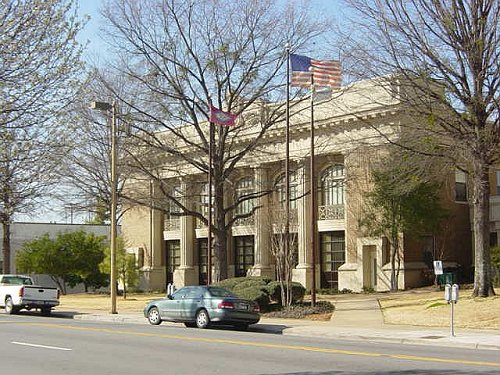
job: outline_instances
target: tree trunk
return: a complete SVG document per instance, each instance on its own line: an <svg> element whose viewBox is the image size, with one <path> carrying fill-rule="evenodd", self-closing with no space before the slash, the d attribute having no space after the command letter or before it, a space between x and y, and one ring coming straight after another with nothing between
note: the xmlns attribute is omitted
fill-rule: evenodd
<svg viewBox="0 0 500 375"><path fill-rule="evenodd" d="M6 219L8 220L3 220L2 224L3 230L3 270L2 270L4 274L8 274L11 273L11 264L10 260L11 256L10 237L10 220Z"/></svg>
<svg viewBox="0 0 500 375"><path fill-rule="evenodd" d="M473 215L474 237L475 265L474 288L472 294L473 297L486 297L496 295L493 289L492 280L489 241L489 191L490 187L488 175L488 164L480 160L476 160L474 164L473 187Z"/></svg>
<svg viewBox="0 0 500 375"><path fill-rule="evenodd" d="M213 282L217 282L228 278L228 274L227 269L228 268L227 253L227 234L225 228L224 197L224 184L221 177L221 169L215 168L214 169L214 214L214 271Z"/></svg>
<svg viewBox="0 0 500 375"><path fill-rule="evenodd" d="M393 237L391 241L391 256L390 254L391 260L391 269L390 290L393 291L397 291L398 289L398 282L396 272L396 257L398 249L398 242L397 238Z"/></svg>
<svg viewBox="0 0 500 375"><path fill-rule="evenodd" d="M61 294L65 295L67 294L66 285L64 281L63 280L61 284L61 280L59 277L50 275L50 278L55 282L58 287L58 288L61 292Z"/></svg>

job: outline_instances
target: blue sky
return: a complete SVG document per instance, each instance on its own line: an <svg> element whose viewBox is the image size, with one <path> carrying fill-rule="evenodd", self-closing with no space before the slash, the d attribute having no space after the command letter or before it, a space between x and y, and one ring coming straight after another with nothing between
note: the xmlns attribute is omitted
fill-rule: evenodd
<svg viewBox="0 0 500 375"><path fill-rule="evenodd" d="M89 42L86 54L87 57L91 59L105 56L107 48L106 43L101 39L99 30L106 22L100 14L100 10L104 4L104 0L79 0L79 13L81 16L86 15L90 17L90 19L85 28L80 34L78 39L82 42ZM339 20L343 20L342 11L344 8L342 5L342 0L307 0L308 4L312 6L314 12L318 13L320 15ZM317 58L329 58L326 56L317 56Z"/></svg>

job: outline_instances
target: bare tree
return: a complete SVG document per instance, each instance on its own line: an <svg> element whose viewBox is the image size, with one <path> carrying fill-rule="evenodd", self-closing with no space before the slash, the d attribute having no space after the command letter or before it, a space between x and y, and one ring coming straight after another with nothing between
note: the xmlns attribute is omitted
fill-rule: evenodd
<svg viewBox="0 0 500 375"><path fill-rule="evenodd" d="M101 223L110 218L111 194L111 128L112 114L90 108L91 103L95 101L106 102L110 104L114 101L113 92L106 87L102 77L111 75L111 73L94 69L79 92L78 99L73 103L68 111L68 118L71 125L71 149L67 154L59 171L61 178L73 193L65 197L66 201L71 200L78 210L92 213L94 219ZM127 128L128 129L127 115L122 108L118 108L117 119L117 145L118 153L117 164L117 195L121 197L126 175L126 166L119 163L124 160L123 156L128 146ZM113 77L114 90L118 90L126 84L121 77ZM117 213L119 219L123 213L121 199L118 199Z"/></svg>
<svg viewBox="0 0 500 375"><path fill-rule="evenodd" d="M60 149L65 143L62 128L57 128L57 113L64 109L74 94L81 66L80 62L81 48L75 40L75 34L83 27L76 17L75 2L71 0L50 0L42 2L34 0L22 0L16 1L0 0L0 188L0 220L3 227L3 272L10 273L10 224L15 214L27 212L42 201L42 194L48 191L54 180L54 168L58 159L56 155L63 155Z"/></svg>
<svg viewBox="0 0 500 375"><path fill-rule="evenodd" d="M116 67L132 83L125 94L115 93L134 115L131 133L138 141L135 152L130 154L128 164L136 168L135 177L155 181L162 195L180 208L179 215L192 215L207 224L206 212L186 205L183 200L171 193L172 187L165 184L166 177L181 176L185 173L199 174L199 182L207 180L209 142L208 105L210 101L218 108L240 115L239 123L233 127L216 127L213 142L213 162L212 167L214 206L214 281L225 279L227 275L227 233L233 222L243 217L235 213L238 205L268 192L256 192L241 196L234 202L227 202L225 192L232 173L244 158L256 154L266 132L278 121L283 121L286 55L284 48L287 42L296 50L325 30L325 23L309 19L307 10L295 6L281 7L278 1L241 0L228 2L213 0L184 1L160 0L141 2L129 0L116 0L109 3L104 13L111 26L109 34L122 57ZM141 199L131 197L137 204L150 205L150 199ZM281 99L281 104L270 106L266 102ZM249 216L259 207L255 208L242 216Z"/></svg>
<svg viewBox="0 0 500 375"><path fill-rule="evenodd" d="M362 21L356 24L351 35L356 48L351 56L357 63L352 65L365 75L391 74L383 83L405 107L406 114L425 120L412 129L414 144L406 147L417 152L437 155L447 158L456 166L469 174L473 187L470 203L473 208L473 218L475 265L474 296L488 296L494 294L490 275L489 230L489 168L499 161L500 150L499 96L500 74L499 58L500 52L500 6L497 0L443 1L411 0L407 1L385 0L370 2L358 0L347 0L361 16Z"/></svg>
<svg viewBox="0 0 500 375"><path fill-rule="evenodd" d="M293 300L292 279L292 274L297 262L295 251L286 251L287 248L292 249L297 249L297 235L287 233L286 228L286 217L285 210L281 209L275 209L269 216L269 222L266 224L271 228L270 235L271 252L275 259L277 281L280 283L281 299L281 304L285 307L291 305ZM285 245L288 235L288 247Z"/></svg>

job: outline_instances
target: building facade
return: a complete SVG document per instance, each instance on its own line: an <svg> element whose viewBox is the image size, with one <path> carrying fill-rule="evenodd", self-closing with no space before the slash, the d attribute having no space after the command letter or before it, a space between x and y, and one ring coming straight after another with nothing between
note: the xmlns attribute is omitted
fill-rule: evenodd
<svg viewBox="0 0 500 375"><path fill-rule="evenodd" d="M372 81L364 81L355 84L339 96L315 104L315 171L311 173L309 160L310 152L310 116L307 103L295 107L290 126L290 248L294 255L293 279L310 290L314 263L316 288L358 291L367 290L384 291L390 289L390 266L388 242L385 238L366 237L359 226L366 194L371 188L371 173L376 162L385 157L389 139L398 137L405 122L414 120L407 115L395 96ZM244 214L260 207L254 214L235 222L230 231L227 249L228 275L236 277L250 275L276 278L276 262L272 250L282 245L285 192L284 175L285 141L284 124L278 124L266 134L258 153L253 153L243 160L228 182L225 199L230 202L251 191L270 191L267 195L245 202L237 207L237 214ZM122 230L130 251L137 254L143 275L142 288L151 290L164 289L169 282L179 286L206 284L208 270L207 227L191 216L177 216L177 206L173 205L164 212L145 206L132 206L123 215ZM400 269L398 283L399 288L418 287L429 282L430 259L442 259L446 267L461 271L464 276L469 274L473 263L472 254L470 211L467 202L467 179L458 173L450 172L442 191L442 203L451 213L442 232L435 236L414 236L410 233L400 233ZM206 209L206 177L186 170L182 177L172 177L171 185L186 207ZM492 240L497 241L500 224L500 172L494 171L496 195L492 197ZM311 224L311 202L310 185L311 177L315 179L317 188L316 231ZM152 183L151 195L157 194ZM316 244L313 254L312 235ZM239 142L246 143L244 135Z"/></svg>

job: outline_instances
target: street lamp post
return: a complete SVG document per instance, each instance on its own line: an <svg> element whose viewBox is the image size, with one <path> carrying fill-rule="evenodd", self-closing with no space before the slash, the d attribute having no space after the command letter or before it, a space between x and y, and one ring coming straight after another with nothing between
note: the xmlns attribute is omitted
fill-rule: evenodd
<svg viewBox="0 0 500 375"><path fill-rule="evenodd" d="M90 104L92 109L104 111L111 111L112 116L111 123L111 203L111 214L110 225L111 223L110 256L110 274L111 310L111 314L117 314L116 300L117 298L117 292L116 261L117 228L116 210L117 212L117 188L116 167L117 149L116 145L117 115L116 103L114 100L111 104L106 102L97 102L95 101Z"/></svg>

